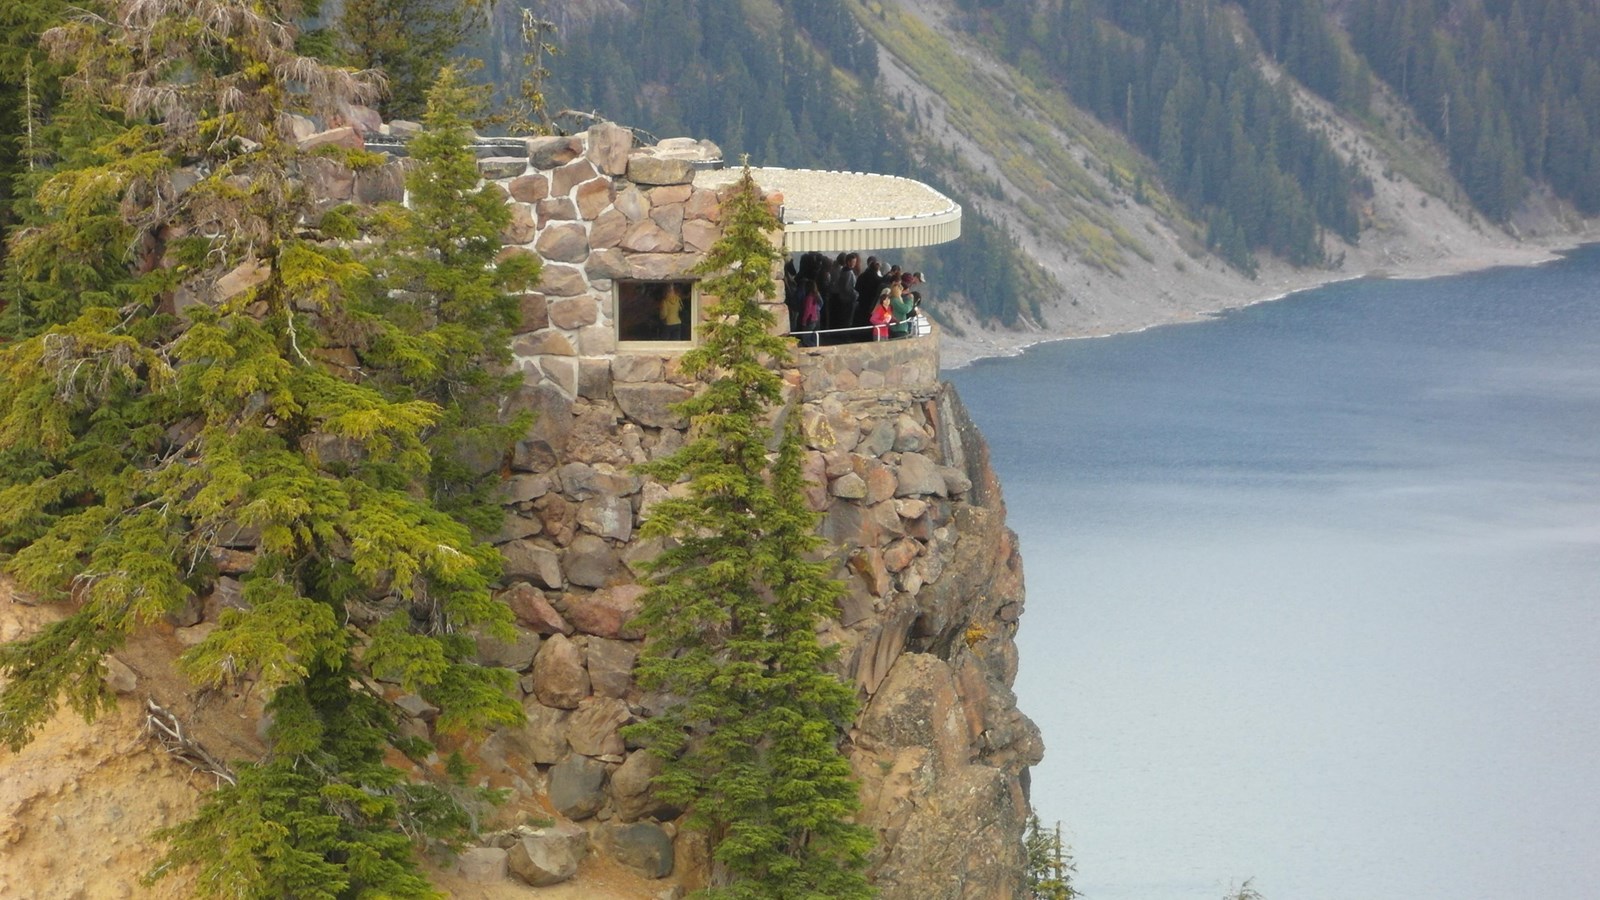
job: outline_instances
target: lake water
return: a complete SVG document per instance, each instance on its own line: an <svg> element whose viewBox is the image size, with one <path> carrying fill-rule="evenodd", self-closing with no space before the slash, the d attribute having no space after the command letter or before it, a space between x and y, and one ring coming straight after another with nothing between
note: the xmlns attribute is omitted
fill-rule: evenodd
<svg viewBox="0 0 1600 900"><path fill-rule="evenodd" d="M1044 820L1061 820L1080 866L1076 886L1092 900L1217 900L1248 876L1268 900L1593 900L1600 892L1600 247L1589 247L1556 264L1424 281L1350 281L1200 322L1103 339L1057 343L948 374L989 440L1024 556L1028 595L1021 633L1020 705L1041 725L1049 750L1034 774L1032 799Z"/></svg>

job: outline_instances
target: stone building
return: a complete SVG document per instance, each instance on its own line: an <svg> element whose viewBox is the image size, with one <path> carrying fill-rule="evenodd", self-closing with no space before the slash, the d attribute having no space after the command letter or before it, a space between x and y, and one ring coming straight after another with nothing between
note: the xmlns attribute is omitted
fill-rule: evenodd
<svg viewBox="0 0 1600 900"><path fill-rule="evenodd" d="M636 535L643 517L675 488L641 478L631 467L682 446L686 424L671 408L696 388L678 367L682 351L694 345L703 309L692 268L721 233L721 207L740 170L723 168L715 146L685 139L637 147L631 130L606 122L582 134L485 145L479 171L502 188L514 210L504 253L536 253L545 267L537 291L524 296L512 354L525 379L513 404L537 414L504 475L505 526L496 539L505 561L504 600L516 614L522 637L512 646L483 640L480 661L519 671L528 725L495 733L475 752L483 775L513 795L511 807L557 824L511 831L460 858L464 876L551 884L572 876L587 853L602 853L670 886L696 887L708 871L705 845L650 790L658 762L624 742L617 730L653 708L630 676L642 635L629 627L642 592L640 564L659 549ZM841 675L856 684L864 702L846 746L862 788L863 818L880 836L870 873L884 898L1020 897L1026 772L1043 754L1036 726L1014 707L1015 632L1023 601L1021 566L985 446L952 388L940 381L937 337L795 349L786 414L800 416L806 440L807 493L850 594L822 637L841 647ZM958 236L961 209L936 191L909 179L851 173L755 169L753 175L785 226L778 239L791 252L922 246ZM377 199L400 182L399 163L331 182L328 201ZM670 292L681 310L682 330L661 328L660 307Z"/></svg>

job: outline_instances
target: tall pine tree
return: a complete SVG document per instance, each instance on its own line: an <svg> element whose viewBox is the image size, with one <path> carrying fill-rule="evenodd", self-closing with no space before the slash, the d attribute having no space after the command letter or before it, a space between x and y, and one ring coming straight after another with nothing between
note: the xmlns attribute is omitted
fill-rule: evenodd
<svg viewBox="0 0 1600 900"><path fill-rule="evenodd" d="M726 231L702 263L704 293L715 297L701 346L684 356L684 369L708 384L679 408L691 422L691 439L678 452L643 469L666 484L686 479L688 494L659 503L644 526L645 536L674 539L655 561L640 618L650 637L637 669L641 685L680 698L680 702L632 731L667 762L658 784L664 798L687 805L693 824L710 834L716 866L708 897L734 900L868 897L871 892L862 873L871 833L848 820L858 807L857 790L838 744L855 711L854 689L826 670L834 655L816 639L817 623L834 612L843 589L812 556L819 544L815 515L804 503L800 467L801 445L793 415L780 437L767 425L784 392L777 366L789 356L787 339L774 334L774 317L764 304L776 294L772 273L780 256L771 239L778 225L747 171L725 207Z"/></svg>

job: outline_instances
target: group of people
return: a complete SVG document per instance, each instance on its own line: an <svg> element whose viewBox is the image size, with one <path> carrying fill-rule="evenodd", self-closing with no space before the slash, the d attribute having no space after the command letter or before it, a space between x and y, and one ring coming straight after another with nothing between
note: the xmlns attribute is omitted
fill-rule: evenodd
<svg viewBox="0 0 1600 900"><path fill-rule="evenodd" d="M790 332L800 335L803 345L816 346L821 331L824 344L895 338L913 334L920 317L921 292L916 288L925 283L921 272L903 272L897 264L886 268L875 256L868 256L864 262L856 252L841 253L835 258L813 251L789 259L784 268L785 302L789 312Z"/></svg>

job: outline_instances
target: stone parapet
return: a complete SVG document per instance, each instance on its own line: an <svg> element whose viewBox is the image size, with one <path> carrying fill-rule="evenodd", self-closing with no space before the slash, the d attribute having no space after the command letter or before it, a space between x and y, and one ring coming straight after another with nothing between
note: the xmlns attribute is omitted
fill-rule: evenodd
<svg viewBox="0 0 1600 900"><path fill-rule="evenodd" d="M871 342L796 349L793 360L801 376L801 384L806 400L816 399L833 392L931 390L939 384L939 343L937 330L932 335Z"/></svg>

